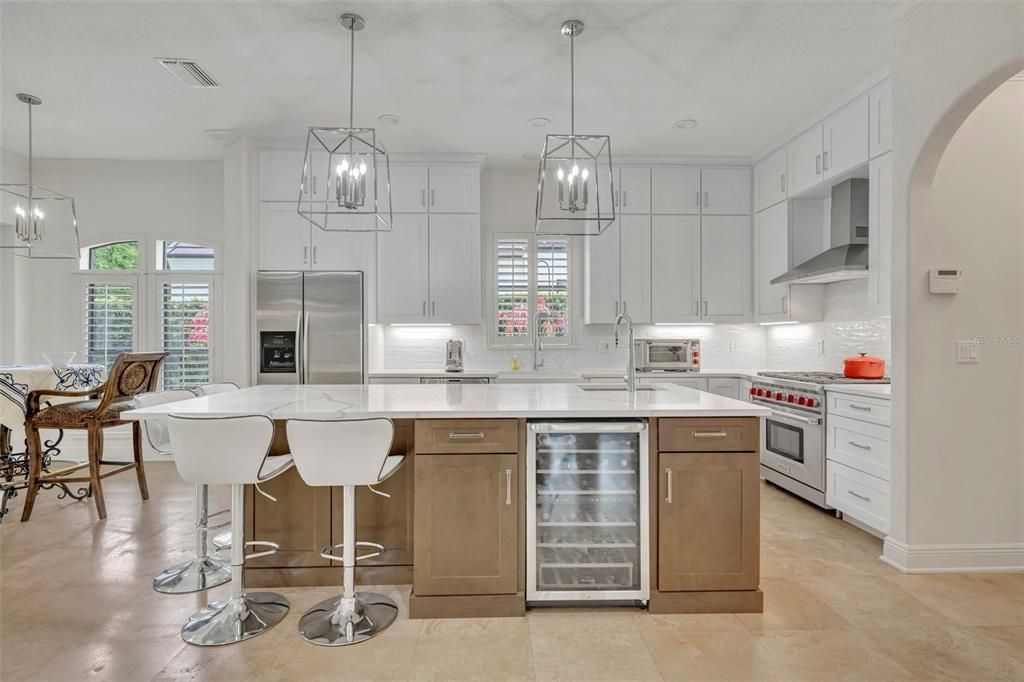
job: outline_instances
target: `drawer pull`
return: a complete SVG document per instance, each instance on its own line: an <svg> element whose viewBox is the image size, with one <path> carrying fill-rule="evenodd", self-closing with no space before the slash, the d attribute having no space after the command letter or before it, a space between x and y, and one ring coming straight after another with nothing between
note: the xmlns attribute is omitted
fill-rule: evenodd
<svg viewBox="0 0 1024 682"><path fill-rule="evenodd" d="M871 498L860 494L851 489L847 493L863 501L867 502L871 502Z"/></svg>
<svg viewBox="0 0 1024 682"><path fill-rule="evenodd" d="M855 441L848 441L848 444L854 447L865 450L872 450L871 446L859 443Z"/></svg>
<svg viewBox="0 0 1024 682"><path fill-rule="evenodd" d="M511 479L512 475L512 469L505 469L505 484L506 482L505 491L505 505L510 506L512 502L511 497L511 487L512 483Z"/></svg>
<svg viewBox="0 0 1024 682"><path fill-rule="evenodd" d="M859 410L861 411L870 412L872 408L868 406L859 405L854 403L849 403L849 408Z"/></svg>
<svg viewBox="0 0 1024 682"><path fill-rule="evenodd" d="M672 492L672 468L666 468L665 471L667 484L666 493L666 498L665 500L667 504L671 504L673 495Z"/></svg>
<svg viewBox="0 0 1024 682"><path fill-rule="evenodd" d="M449 440L481 440L485 438L484 432L471 432L473 433L465 432L460 433L458 432L449 432L448 436Z"/></svg>
<svg viewBox="0 0 1024 682"><path fill-rule="evenodd" d="M727 432L723 431L691 431L691 437L696 438L724 438L728 436Z"/></svg>

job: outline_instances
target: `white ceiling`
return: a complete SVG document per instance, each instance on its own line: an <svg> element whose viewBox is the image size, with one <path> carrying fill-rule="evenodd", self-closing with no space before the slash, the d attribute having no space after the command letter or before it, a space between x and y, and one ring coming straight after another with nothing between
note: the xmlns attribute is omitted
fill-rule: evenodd
<svg viewBox="0 0 1024 682"><path fill-rule="evenodd" d="M546 132L568 132L568 41L558 33L562 19L578 15L587 25L577 44L577 132L610 133L616 154L750 156L889 61L894 20L907 9L908 1L716 2L649 1L387 0L340 2L157 2L153 1L5 2L0 6L2 146L24 152L26 141L24 110L13 95L26 90L45 100L35 115L38 157L145 159L219 159L223 142L203 131L228 128L257 137L303 140L308 125L346 125L348 105L348 35L335 20L342 11L357 11L368 20L356 43L356 125L375 126L390 151L486 153L493 162L520 161L524 153L539 151L545 130L526 125L531 116L548 116L553 122ZM224 86L214 90L188 89L157 63L153 57L193 57ZM384 112L402 116L399 126L380 126L375 119ZM698 119L698 127L679 132L671 124L682 117Z"/></svg>

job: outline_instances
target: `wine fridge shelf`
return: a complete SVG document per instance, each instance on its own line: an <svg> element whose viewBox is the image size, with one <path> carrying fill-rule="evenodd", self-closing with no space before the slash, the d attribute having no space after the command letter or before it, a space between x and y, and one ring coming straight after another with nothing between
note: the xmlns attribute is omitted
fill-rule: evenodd
<svg viewBox="0 0 1024 682"><path fill-rule="evenodd" d="M538 490L537 495L637 495L637 490Z"/></svg>
<svg viewBox="0 0 1024 682"><path fill-rule="evenodd" d="M536 473L541 474L559 475L562 476L579 474L586 475L609 475L613 474L622 475L636 475L636 471L631 469L611 469L607 470L593 469L578 470L564 469L539 469Z"/></svg>

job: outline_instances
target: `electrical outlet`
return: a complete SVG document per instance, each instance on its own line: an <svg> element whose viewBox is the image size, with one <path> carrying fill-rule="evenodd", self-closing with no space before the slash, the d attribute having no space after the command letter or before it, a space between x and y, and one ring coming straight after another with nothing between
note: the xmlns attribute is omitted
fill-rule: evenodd
<svg viewBox="0 0 1024 682"><path fill-rule="evenodd" d="M598 351L602 353L606 353L610 351L611 347L611 341L607 339L599 339L598 342Z"/></svg>
<svg viewBox="0 0 1024 682"><path fill-rule="evenodd" d="M824 339L819 339L817 342L817 351L820 355L825 353L825 343Z"/></svg>
<svg viewBox="0 0 1024 682"><path fill-rule="evenodd" d="M973 341L959 340L956 344L957 357L956 360L958 364L975 364L979 362L979 345Z"/></svg>
<svg viewBox="0 0 1024 682"><path fill-rule="evenodd" d="M731 352L736 352L738 348L738 344L737 340L733 338L734 339L730 339L729 346L730 353Z"/></svg>

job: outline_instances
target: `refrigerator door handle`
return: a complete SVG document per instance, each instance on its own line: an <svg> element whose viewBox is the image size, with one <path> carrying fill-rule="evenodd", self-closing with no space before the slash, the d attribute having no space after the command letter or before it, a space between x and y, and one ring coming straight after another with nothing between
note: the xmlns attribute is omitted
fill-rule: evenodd
<svg viewBox="0 0 1024 682"><path fill-rule="evenodd" d="M303 334L302 333L302 313L301 311L296 314L296 327L295 331L296 339L296 353L300 356L296 358L296 367L297 383L300 384L304 383L303 366L304 355L302 349Z"/></svg>
<svg viewBox="0 0 1024 682"><path fill-rule="evenodd" d="M302 361L302 384L306 383L309 373L308 357L309 343L309 336L308 332L309 322L309 313L304 311L303 316L302 343L301 359Z"/></svg>

